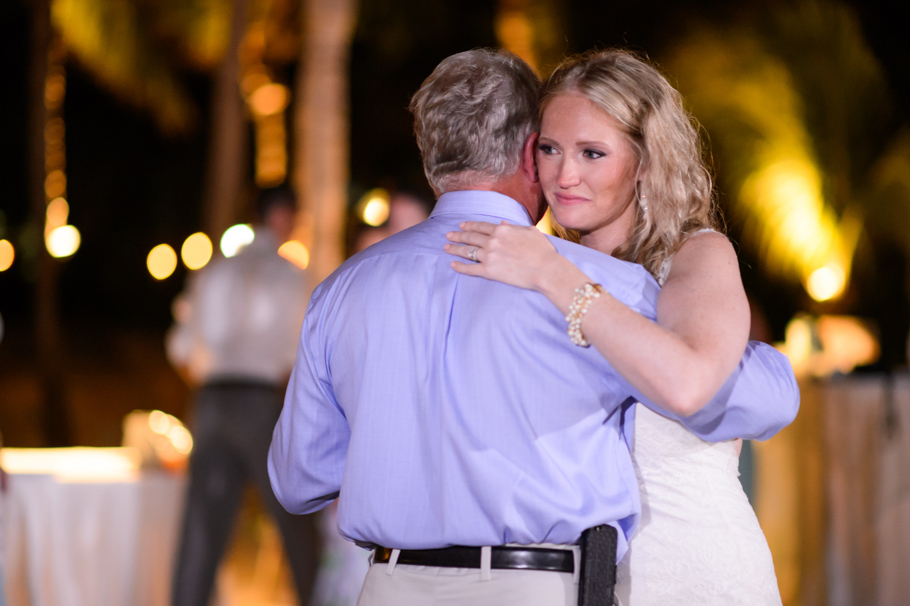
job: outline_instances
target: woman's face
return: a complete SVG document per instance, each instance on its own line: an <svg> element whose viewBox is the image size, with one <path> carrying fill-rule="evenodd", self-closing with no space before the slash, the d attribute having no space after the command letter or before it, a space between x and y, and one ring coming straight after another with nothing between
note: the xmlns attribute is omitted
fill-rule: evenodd
<svg viewBox="0 0 910 606"><path fill-rule="evenodd" d="M585 245L610 253L630 237L636 214L635 183L639 162L631 143L610 116L585 97L577 93L566 93L554 97L544 110L536 158L541 186L555 220L563 227L580 231Z"/></svg>

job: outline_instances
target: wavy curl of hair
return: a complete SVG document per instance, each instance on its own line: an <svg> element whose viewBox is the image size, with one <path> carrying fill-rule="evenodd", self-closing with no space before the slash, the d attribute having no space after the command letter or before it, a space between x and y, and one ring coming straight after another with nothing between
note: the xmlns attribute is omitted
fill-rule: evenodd
<svg viewBox="0 0 910 606"><path fill-rule="evenodd" d="M641 264L656 278L665 261L670 258L689 235L703 228L719 228L720 219L713 194L713 180L704 158L705 151L699 136L700 126L684 107L682 96L649 61L621 48L588 52L567 58L553 72L545 85L541 108L542 114L553 97L574 92L586 97L613 119L630 141L640 161L635 196L647 199L647 212L639 202L632 234L628 241L613 252L614 257ZM560 230L561 235L576 242L580 236L568 230Z"/></svg>
<svg viewBox="0 0 910 606"><path fill-rule="evenodd" d="M437 194L513 173L519 166L523 146L528 136L539 129L540 80L526 63L512 53L487 49L476 49L453 55L442 61L412 97L409 108L414 116L414 130L428 181Z"/></svg>

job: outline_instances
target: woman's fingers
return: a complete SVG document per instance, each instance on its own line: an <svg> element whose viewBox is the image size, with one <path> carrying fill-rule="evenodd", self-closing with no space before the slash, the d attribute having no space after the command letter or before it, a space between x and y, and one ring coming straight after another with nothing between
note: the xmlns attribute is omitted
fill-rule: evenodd
<svg viewBox="0 0 910 606"><path fill-rule="evenodd" d="M459 224L460 229L466 232L476 232L488 236L492 235L496 226L495 224L487 222L471 221L466 221Z"/></svg>
<svg viewBox="0 0 910 606"><path fill-rule="evenodd" d="M453 261L449 264L456 272L467 275L478 276L483 276L484 269L482 264L474 263L465 263L457 261Z"/></svg>
<svg viewBox="0 0 910 606"><path fill-rule="evenodd" d="M483 246L487 244L489 237L478 232L468 231L456 231L454 232L447 232L446 236L449 241L461 244L479 246Z"/></svg>

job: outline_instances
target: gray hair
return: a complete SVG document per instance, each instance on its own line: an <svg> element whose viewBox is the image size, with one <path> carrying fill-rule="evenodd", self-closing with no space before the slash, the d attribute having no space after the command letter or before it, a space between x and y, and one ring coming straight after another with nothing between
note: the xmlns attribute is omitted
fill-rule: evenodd
<svg viewBox="0 0 910 606"><path fill-rule="evenodd" d="M511 174L518 169L524 144L528 137L539 129L539 105L541 83L530 67L512 53L487 49L476 49L453 55L442 61L414 95L409 108L415 119L414 130L428 181L437 195L487 180Z"/></svg>

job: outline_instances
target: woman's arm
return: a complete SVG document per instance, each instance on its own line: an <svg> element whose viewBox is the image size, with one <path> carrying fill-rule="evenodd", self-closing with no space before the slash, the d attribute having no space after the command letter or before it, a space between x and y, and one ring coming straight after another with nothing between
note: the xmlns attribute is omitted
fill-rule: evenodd
<svg viewBox="0 0 910 606"><path fill-rule="evenodd" d="M655 404L678 415L687 416L696 412L708 402L736 367L746 346L749 328L749 308L742 285L735 252L727 239L718 233L704 233L687 240L673 258L671 270L658 298L656 324L632 310L606 292L591 302L582 323L583 335L630 383ZM463 225L464 232L451 232L449 239L469 246L446 245L448 252L467 258L473 245L478 247L476 264L453 262L452 267L461 273L489 278L542 293L564 314L568 313L576 289L591 280L568 259L559 254L545 236L535 228L470 222Z"/></svg>

